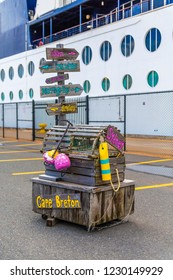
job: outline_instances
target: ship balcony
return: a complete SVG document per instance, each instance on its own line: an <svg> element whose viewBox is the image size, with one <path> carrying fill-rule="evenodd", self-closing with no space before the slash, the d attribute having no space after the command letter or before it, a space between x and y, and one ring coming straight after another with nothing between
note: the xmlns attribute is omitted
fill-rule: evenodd
<svg viewBox="0 0 173 280"><path fill-rule="evenodd" d="M31 38L31 44L33 48L43 45L38 43L43 42L41 43L46 44L66 38L84 32L104 26L108 24L111 24L118 21L144 13L172 4L173 0L140 0L122 1L120 0L116 3L124 3L118 6L106 14L95 14L94 16L90 16L89 20L78 25L74 25L71 27L54 33L49 31L53 30L52 25L57 23L52 21L52 17L48 18L39 24L39 29L37 24L31 26L36 35L35 38ZM47 32L45 32L46 28L47 23ZM45 34L50 33L46 37ZM76 13L79 12L79 10L76 10ZM68 22L70 24L70 17ZM83 16L80 15L81 19ZM64 26L64 24L61 25Z"/></svg>

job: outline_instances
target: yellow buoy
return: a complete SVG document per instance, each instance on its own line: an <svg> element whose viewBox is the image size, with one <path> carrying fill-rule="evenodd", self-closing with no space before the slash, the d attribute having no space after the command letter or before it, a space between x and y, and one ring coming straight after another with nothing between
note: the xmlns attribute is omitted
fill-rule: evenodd
<svg viewBox="0 0 173 280"><path fill-rule="evenodd" d="M100 160L101 168L102 180L105 181L109 181L111 180L111 176L110 163L108 151L108 144L105 142L104 142L100 144L99 149Z"/></svg>

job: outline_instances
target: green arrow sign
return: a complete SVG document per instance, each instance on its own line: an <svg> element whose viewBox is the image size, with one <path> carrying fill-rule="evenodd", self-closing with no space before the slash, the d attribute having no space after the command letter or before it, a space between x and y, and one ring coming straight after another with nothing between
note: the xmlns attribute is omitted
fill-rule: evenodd
<svg viewBox="0 0 173 280"><path fill-rule="evenodd" d="M74 60L76 61L70 60L68 61L44 61L41 65L40 63L40 68L39 66L41 72L44 73L62 72L78 72L80 71L80 67L79 60Z"/></svg>
<svg viewBox="0 0 173 280"><path fill-rule="evenodd" d="M42 98L47 97L57 97L66 95L71 96L76 96L81 94L83 90L83 88L78 84L71 84L67 85L63 85L55 86L48 87L50 86L44 86L40 88L40 95Z"/></svg>

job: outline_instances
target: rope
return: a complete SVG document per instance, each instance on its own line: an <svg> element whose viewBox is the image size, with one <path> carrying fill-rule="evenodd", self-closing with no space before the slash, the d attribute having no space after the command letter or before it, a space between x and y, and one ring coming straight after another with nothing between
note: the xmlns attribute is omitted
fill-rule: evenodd
<svg viewBox="0 0 173 280"><path fill-rule="evenodd" d="M120 188L120 181L118 169L116 169L116 173L118 181L118 186L116 190L112 182L112 180L110 180L110 183L112 188L114 192L118 192Z"/></svg>
<svg viewBox="0 0 173 280"><path fill-rule="evenodd" d="M102 219L106 214L114 198L115 194L119 191L120 187L120 183L121 185L120 181L118 169L116 169L116 171L118 182L118 186L116 190L111 180L110 182L111 186L114 192L114 193L110 202L107 208L102 216L97 220L93 222L91 222L91 224L89 226L88 230L89 232L93 224L95 224L102 220ZM94 228L96 228L95 226Z"/></svg>

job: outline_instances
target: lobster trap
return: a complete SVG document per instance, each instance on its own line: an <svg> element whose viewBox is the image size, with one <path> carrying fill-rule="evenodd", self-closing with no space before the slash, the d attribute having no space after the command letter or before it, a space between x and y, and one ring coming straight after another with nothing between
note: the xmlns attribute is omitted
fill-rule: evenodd
<svg viewBox="0 0 173 280"><path fill-rule="evenodd" d="M44 140L43 145L43 153L44 153L50 150L56 150L59 141L61 141L58 149L62 153L67 154L71 162L71 166L65 170L59 171L56 170L54 165L50 164L45 164L45 174L40 176L40 178L45 179L56 181L60 180L65 181L82 184L90 186L96 186L109 184L109 181L103 181L102 178L100 161L99 150L99 144L106 140L108 143L109 156L110 164L110 171L113 184L119 181L122 182L125 177L125 157L123 151L122 152L123 146L119 144L123 143L123 137L117 129L117 128L111 126L107 127L96 127L85 125L83 126L70 126L64 136L65 127L61 126L53 126L47 134ZM110 136L110 131L111 129L112 135Z"/></svg>

